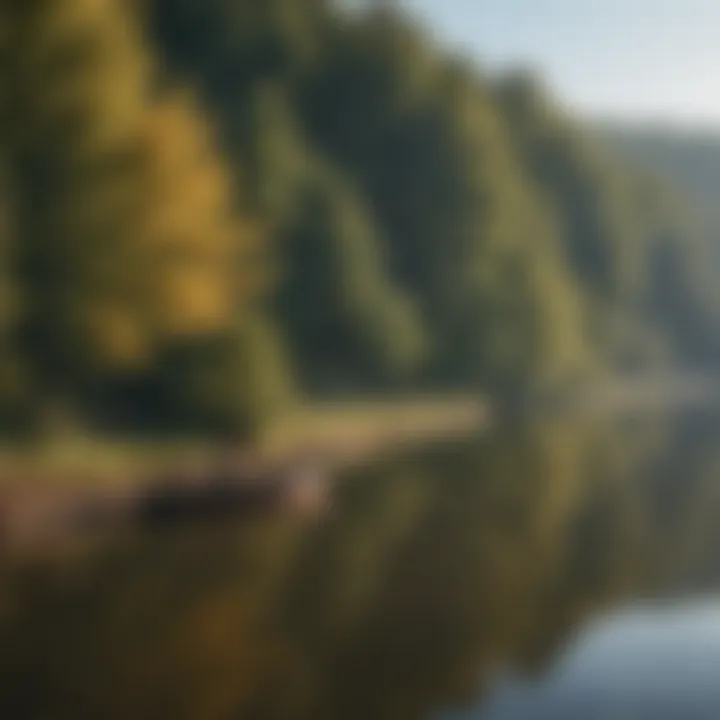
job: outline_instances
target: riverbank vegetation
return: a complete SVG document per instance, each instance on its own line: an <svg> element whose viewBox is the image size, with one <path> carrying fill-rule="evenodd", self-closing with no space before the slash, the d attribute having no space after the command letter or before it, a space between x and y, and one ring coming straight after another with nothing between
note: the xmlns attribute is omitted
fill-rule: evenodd
<svg viewBox="0 0 720 720"><path fill-rule="evenodd" d="M448 392L505 396L626 370L715 365L720 355L720 303L706 258L709 242L663 183L631 170L594 144L539 81L521 72L496 77L448 50L392 3L359 3L352 10L330 0L135 0L37 0L0 6L0 288L0 418L7 437L67 434L159 438L218 437L247 440L280 423L298 403L382 396L393 399Z"/></svg>

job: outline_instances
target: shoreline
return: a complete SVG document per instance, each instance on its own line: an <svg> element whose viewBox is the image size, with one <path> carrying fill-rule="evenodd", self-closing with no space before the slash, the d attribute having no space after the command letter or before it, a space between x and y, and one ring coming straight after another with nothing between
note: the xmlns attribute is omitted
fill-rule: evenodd
<svg viewBox="0 0 720 720"><path fill-rule="evenodd" d="M697 377L671 383L659 378L574 388L574 392L526 397L520 405L477 399L438 398L315 404L289 413L254 445L232 445L192 438L165 444L144 441L94 440L59 442L50 453L38 448L21 451L0 447L0 557L19 548L47 547L68 537L110 530L243 515L248 512L284 509L314 516L326 506L337 475L392 455L447 441L461 440L492 427L541 418L640 416L679 409L720 409L720 383Z"/></svg>
<svg viewBox="0 0 720 720"><path fill-rule="evenodd" d="M154 525L239 515L249 512L283 508L314 514L326 504L337 474L394 454L437 442L463 438L490 426L491 410L485 401L447 400L355 405L329 405L301 410L281 422L258 446L195 445L191 441L166 448L155 457L140 445L90 444L74 463L46 458L5 456L0 478L0 553L50 545L69 536L123 527ZM99 462L104 453L113 461Z"/></svg>

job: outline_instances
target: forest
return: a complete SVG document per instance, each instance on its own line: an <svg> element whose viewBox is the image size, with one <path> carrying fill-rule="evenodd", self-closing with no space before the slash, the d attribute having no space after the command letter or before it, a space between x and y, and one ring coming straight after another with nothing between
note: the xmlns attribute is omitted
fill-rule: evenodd
<svg viewBox="0 0 720 720"><path fill-rule="evenodd" d="M343 3L327 0L1 0L0 13L0 420L5 434L45 432L70 427L113 433L189 433L250 435L301 398L397 397L429 392L516 394L583 380L661 368L713 369L720 359L720 303L712 266L713 238L685 200L663 177L626 162L567 113L541 80L522 70L497 76L449 50L394 3Z"/></svg>
<svg viewBox="0 0 720 720"><path fill-rule="evenodd" d="M713 247L717 250L720 233L720 214L717 209L720 198L720 136L712 129L684 127L667 122L644 122L626 123L605 121L596 123L591 129L610 152L621 154L627 163L632 163L637 170L660 177L678 193L683 195L700 222L704 223L706 232L716 238Z"/></svg>

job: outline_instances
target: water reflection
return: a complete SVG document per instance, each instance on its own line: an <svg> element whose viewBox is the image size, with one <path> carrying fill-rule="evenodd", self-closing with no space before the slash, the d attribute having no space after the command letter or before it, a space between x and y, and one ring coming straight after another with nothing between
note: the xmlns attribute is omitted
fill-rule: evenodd
<svg viewBox="0 0 720 720"><path fill-rule="evenodd" d="M143 533L73 557L6 566L0 593L0 718L232 719L384 719L440 717L455 711L506 720L497 693L513 696L551 681L585 623L631 601L684 596L714 589L720 576L720 523L714 522L720 508L720 421L697 415L691 417L502 430L477 442L387 462L342 483L331 513L315 526L287 515L234 525L217 525ZM530 713L518 717L545 717L537 695Z"/></svg>
<svg viewBox="0 0 720 720"><path fill-rule="evenodd" d="M560 720L626 718L637 720L716 720L720 706L720 686L717 679L720 666L720 599L703 603L686 603L665 607L642 606L623 612L592 625L562 657L549 677L537 684L517 682L514 678L498 682L491 697L470 712L445 715L445 720Z"/></svg>

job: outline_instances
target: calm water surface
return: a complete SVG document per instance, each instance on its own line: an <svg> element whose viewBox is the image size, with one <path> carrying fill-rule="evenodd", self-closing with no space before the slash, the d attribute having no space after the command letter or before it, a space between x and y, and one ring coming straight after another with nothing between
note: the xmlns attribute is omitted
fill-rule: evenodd
<svg viewBox="0 0 720 720"><path fill-rule="evenodd" d="M12 720L146 719L393 720L416 717L431 720L715 720L720 717L720 419L699 413L673 417L559 423L495 431L481 440L392 460L346 478L337 487L331 508L319 517L277 514L229 523L157 528L29 559L4 558L0 572L0 717Z"/></svg>

